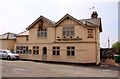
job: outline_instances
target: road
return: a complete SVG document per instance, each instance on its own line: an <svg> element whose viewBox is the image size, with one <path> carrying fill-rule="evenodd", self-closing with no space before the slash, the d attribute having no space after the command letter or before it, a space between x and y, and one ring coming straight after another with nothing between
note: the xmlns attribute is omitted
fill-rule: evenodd
<svg viewBox="0 0 120 79"><path fill-rule="evenodd" d="M102 67L102 68L99 66L82 66L84 65L80 66L82 65L77 66L71 65L57 64L53 63L55 64L47 63L40 62L26 61L19 60L17 61L12 61L4 60L0 60L1 61L2 61L2 76L5 77L118 77L118 72L117 68L113 67L112 68L108 68Z"/></svg>

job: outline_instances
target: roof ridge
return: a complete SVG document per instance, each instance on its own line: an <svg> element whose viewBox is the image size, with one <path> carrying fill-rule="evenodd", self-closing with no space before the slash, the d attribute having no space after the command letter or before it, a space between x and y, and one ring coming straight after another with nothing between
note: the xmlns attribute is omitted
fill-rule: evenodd
<svg viewBox="0 0 120 79"><path fill-rule="evenodd" d="M27 30L22 32L16 35L19 36L24 36L25 34L25 36L28 35L29 35L29 31Z"/></svg>
<svg viewBox="0 0 120 79"><path fill-rule="evenodd" d="M44 18L50 21L50 22L54 22L55 23L54 21L50 19L43 16L42 17Z"/></svg>
<svg viewBox="0 0 120 79"><path fill-rule="evenodd" d="M79 19L82 20L92 20L92 18L87 18L89 19ZM102 19L100 18L93 18L96 19Z"/></svg>
<svg viewBox="0 0 120 79"><path fill-rule="evenodd" d="M0 39L15 39L15 35L17 34L9 32L8 32L6 33L5 33L1 35L0 34Z"/></svg>
<svg viewBox="0 0 120 79"><path fill-rule="evenodd" d="M22 32L21 32L16 35L18 35L22 33L27 32L27 30Z"/></svg>

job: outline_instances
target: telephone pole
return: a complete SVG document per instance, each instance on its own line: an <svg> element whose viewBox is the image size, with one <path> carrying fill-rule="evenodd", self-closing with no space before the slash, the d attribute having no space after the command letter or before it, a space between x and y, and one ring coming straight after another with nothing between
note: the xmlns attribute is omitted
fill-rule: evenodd
<svg viewBox="0 0 120 79"><path fill-rule="evenodd" d="M110 48L110 39L108 37L108 48Z"/></svg>

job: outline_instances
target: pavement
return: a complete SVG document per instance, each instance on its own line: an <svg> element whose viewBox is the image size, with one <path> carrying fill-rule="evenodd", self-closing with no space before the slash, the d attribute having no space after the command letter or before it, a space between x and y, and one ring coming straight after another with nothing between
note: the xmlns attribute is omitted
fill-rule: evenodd
<svg viewBox="0 0 120 79"><path fill-rule="evenodd" d="M17 60L19 61L5 60L0 60L2 63L2 77L118 77L118 67L115 67L111 66L113 67L103 66L105 65L101 66L90 66L86 65L88 66L82 65L68 65L64 64L50 63L39 62L27 61Z"/></svg>

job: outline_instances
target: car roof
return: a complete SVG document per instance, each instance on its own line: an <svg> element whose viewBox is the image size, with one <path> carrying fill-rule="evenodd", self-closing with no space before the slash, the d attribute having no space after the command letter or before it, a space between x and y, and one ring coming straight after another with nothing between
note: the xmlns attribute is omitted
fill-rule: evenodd
<svg viewBox="0 0 120 79"><path fill-rule="evenodd" d="M9 50L8 50L0 49L0 51L11 51Z"/></svg>

